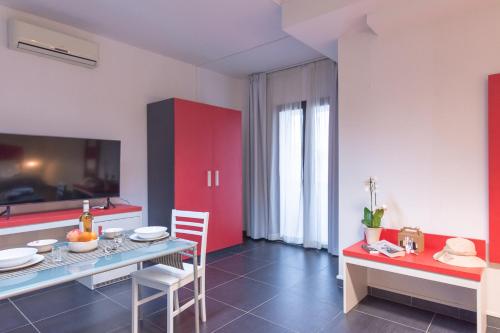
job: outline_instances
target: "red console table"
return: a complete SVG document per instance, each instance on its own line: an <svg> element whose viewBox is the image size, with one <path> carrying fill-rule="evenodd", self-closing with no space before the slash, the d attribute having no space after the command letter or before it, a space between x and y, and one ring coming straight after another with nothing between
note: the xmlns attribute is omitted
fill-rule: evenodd
<svg viewBox="0 0 500 333"><path fill-rule="evenodd" d="M388 274L395 274L412 278L417 278L438 283L451 285L471 290L475 293L474 298L469 301L475 305L477 328L478 333L486 333L486 280L483 268L467 268L451 266L437 261L432 258L433 254L442 249L446 240L452 236L425 234L425 251L417 255L410 254L403 257L389 258L382 254L371 255L360 247L366 241L361 241L343 250L343 270L344 274L343 287L343 302L344 313L349 313L368 293L368 270L375 270L382 271ZM484 259L486 245L484 240L471 239L475 245L478 256ZM385 239L393 243L397 243L397 230L384 230L381 239Z"/></svg>

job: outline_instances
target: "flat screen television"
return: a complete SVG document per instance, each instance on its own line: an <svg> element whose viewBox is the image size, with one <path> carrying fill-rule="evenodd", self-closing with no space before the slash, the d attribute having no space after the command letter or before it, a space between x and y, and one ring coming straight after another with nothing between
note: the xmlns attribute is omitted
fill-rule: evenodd
<svg viewBox="0 0 500 333"><path fill-rule="evenodd" d="M7 206L19 204L116 197L120 195L120 141L43 136L8 134L0 134L0 206Z"/></svg>

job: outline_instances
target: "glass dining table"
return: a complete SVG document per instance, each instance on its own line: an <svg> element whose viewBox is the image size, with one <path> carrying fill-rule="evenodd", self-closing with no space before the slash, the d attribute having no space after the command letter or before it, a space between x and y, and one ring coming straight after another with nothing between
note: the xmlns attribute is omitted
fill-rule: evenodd
<svg viewBox="0 0 500 333"><path fill-rule="evenodd" d="M141 267L143 262L170 255L180 253L184 256L192 257L194 281L198 280L198 268L197 243L192 241L177 238L160 243L154 243L147 246L117 253L110 253L92 260L73 261L53 267L24 274L18 274L12 278L2 279L0 275L0 300L31 292L78 279L84 277L135 264ZM194 283L195 331L199 333L199 301L198 297L199 291L198 283Z"/></svg>

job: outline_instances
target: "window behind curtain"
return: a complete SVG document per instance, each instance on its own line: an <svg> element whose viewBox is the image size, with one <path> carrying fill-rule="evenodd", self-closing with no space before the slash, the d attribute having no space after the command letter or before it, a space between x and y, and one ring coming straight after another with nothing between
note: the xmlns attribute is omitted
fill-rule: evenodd
<svg viewBox="0 0 500 333"><path fill-rule="evenodd" d="M312 107L308 112L307 120L305 114L308 104L304 101L282 107L279 113L279 186L280 208L280 238L287 242L300 244L304 243L304 229L308 230L313 239L308 241L327 248L328 240L328 180L329 112L329 104L323 103ZM304 194L304 162L311 166L312 184ZM312 202L313 210L312 216L304 219L304 195L308 195ZM305 141L304 134L306 121L311 121L311 138ZM312 160L305 161L306 156Z"/></svg>
<svg viewBox="0 0 500 333"><path fill-rule="evenodd" d="M282 108L279 113L279 168L280 228L280 236L285 242L298 243L302 243L303 237L303 141L304 113L299 102Z"/></svg>
<svg viewBox="0 0 500 333"><path fill-rule="evenodd" d="M312 114L310 118L313 123L312 143L309 148L312 149L311 155L312 161L313 184L311 192L312 203L314 211L318 220L319 230L318 236L316 241L320 243L321 247L328 247L328 187L329 179L328 170L329 166L328 162L329 138L329 114L330 108L328 104L321 104L313 107Z"/></svg>

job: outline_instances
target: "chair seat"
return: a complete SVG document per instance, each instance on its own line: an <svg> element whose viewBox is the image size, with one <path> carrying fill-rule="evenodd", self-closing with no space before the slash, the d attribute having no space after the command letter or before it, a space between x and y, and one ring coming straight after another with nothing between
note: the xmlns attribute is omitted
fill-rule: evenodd
<svg viewBox="0 0 500 333"><path fill-rule="evenodd" d="M162 264L158 264L148 268L131 273L132 277L136 279L139 284L146 284L151 286L155 285L159 286L163 285L168 287L175 286L180 287L193 281L193 265L188 263L183 263L183 270ZM198 275L201 276L203 271L202 267L198 266Z"/></svg>

